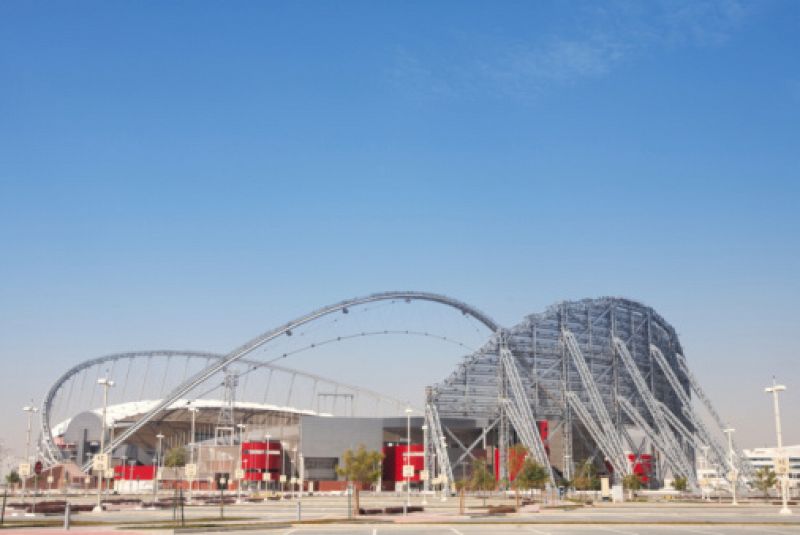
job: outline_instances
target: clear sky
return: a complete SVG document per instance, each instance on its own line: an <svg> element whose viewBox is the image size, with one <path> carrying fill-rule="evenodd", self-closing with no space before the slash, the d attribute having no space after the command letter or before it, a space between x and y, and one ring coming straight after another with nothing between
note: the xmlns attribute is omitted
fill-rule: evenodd
<svg viewBox="0 0 800 535"><path fill-rule="evenodd" d="M679 330L689 361L745 446L773 444L771 403L763 391L774 373L789 387L783 404L786 442L800 443L800 281L800 2L674 1L630 2L0 2L0 404L0 438L18 452L23 445L23 404L41 395L61 372L84 358L130 349L167 346L226 351L259 332L328 302L387 289L421 289L454 295L483 309L508 326L560 299L613 295L635 298L654 307Z"/></svg>

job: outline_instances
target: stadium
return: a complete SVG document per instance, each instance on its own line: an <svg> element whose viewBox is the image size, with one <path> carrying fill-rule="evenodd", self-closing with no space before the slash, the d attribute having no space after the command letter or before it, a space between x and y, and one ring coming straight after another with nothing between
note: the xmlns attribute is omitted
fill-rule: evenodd
<svg viewBox="0 0 800 535"><path fill-rule="evenodd" d="M452 490L455 481L468 477L476 459L487 463L501 486L513 479L513 447L521 444L529 456L547 468L550 488L567 485L588 465L617 484L633 473L649 488L661 488L679 476L698 489L698 457L733 481L742 481L752 469L741 454L733 455L733 467L721 439L724 423L690 371L675 329L652 308L628 299L608 297L560 302L506 329L478 309L448 296L403 290L347 300L314 311L260 335L227 354L192 351L134 351L88 359L63 372L44 397L38 455L43 467L67 485L93 484L99 476L119 490L149 492L154 484L202 490L222 487L258 489L295 487L323 491L345 488L336 471L345 450L360 446L384 452L382 488L395 491L408 484L418 488ZM480 332L481 345L465 353L449 375L427 377L420 407L399 397L275 363L293 355L353 339L401 336L434 339L459 351L468 347L451 337L438 335L430 327L361 326L353 334L342 330L343 321L359 313L365 318L383 314L389 305L416 303L450 310ZM165 452L180 446L188 453L182 467L164 468ZM407 318L423 322L415 312Z"/></svg>

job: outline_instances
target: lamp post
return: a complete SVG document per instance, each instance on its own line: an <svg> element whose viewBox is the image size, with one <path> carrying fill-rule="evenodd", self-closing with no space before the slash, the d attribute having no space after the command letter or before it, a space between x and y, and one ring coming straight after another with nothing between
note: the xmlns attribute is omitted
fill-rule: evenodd
<svg viewBox="0 0 800 535"><path fill-rule="evenodd" d="M268 478L265 485L265 490L269 491L271 488L271 474L270 470L271 460L271 453L270 440L271 436L268 432L265 436L266 446L265 450L265 454L266 462L265 460L266 468L266 473Z"/></svg>
<svg viewBox="0 0 800 535"><path fill-rule="evenodd" d="M779 461L782 465L784 461L784 453L782 445L782 439L779 404L779 393L786 390L786 385L777 385L773 377L773 386L765 388L765 392L773 394L773 404L775 420L777 443L777 450L778 462L775 462L776 468ZM779 514L793 514L788 505L788 465L781 468L781 484L782 506Z"/></svg>
<svg viewBox="0 0 800 535"><path fill-rule="evenodd" d="M190 464L193 465L191 476L189 480L190 485L189 490L189 503L191 503L193 499L194 480L196 475L195 456L196 439L195 432L195 424L196 414L198 411L198 407L190 406L188 410L191 412L191 434L190 457Z"/></svg>
<svg viewBox="0 0 800 535"><path fill-rule="evenodd" d="M153 484L154 486L154 501L158 500L159 473L161 469L163 462L163 453L162 444L165 437L160 431L156 436L158 440L157 447L157 461L155 469L154 480Z"/></svg>
<svg viewBox="0 0 800 535"><path fill-rule="evenodd" d="M298 456L297 447L295 446L292 450L293 454L292 457L293 461L290 458L290 462L295 462L294 463L294 468L290 470L291 477L290 481L291 493L291 498L294 499L295 497L295 487L297 480L297 476L292 475L295 473L299 473L298 468Z"/></svg>
<svg viewBox="0 0 800 535"><path fill-rule="evenodd" d="M153 475L153 509L156 508L155 504L157 500L157 483L158 459L157 454L153 459L153 466L154 470Z"/></svg>
<svg viewBox="0 0 800 535"><path fill-rule="evenodd" d="M280 484L281 498L284 499L285 497L285 484L286 474L284 473L286 464L285 453L286 443L282 440L280 441L281 447L281 461L280 476L282 476L283 481L280 481L281 485Z"/></svg>
<svg viewBox="0 0 800 535"><path fill-rule="evenodd" d="M423 470L426 476L423 482L423 492L422 505L427 505L426 495L429 490L429 482L430 478L429 465L428 432L428 426L424 423L421 427L423 434Z"/></svg>
<svg viewBox="0 0 800 535"><path fill-rule="evenodd" d="M728 461L730 466L730 475L729 480L731 485L732 499L732 505L737 506L736 491L738 476L737 469L734 462L734 455L732 435L736 430L732 428L727 428L722 431L727 435L729 450L729 457Z"/></svg>
<svg viewBox="0 0 800 535"><path fill-rule="evenodd" d="M98 476L97 495L97 501L93 511L98 513L103 511L101 500L102 484L108 463L107 455L104 450L106 429L106 425L108 398L108 389L114 386L115 382L107 377L98 378L97 382L103 389L103 405L101 423L100 446L100 453L101 457L94 469L99 472Z"/></svg>
<svg viewBox="0 0 800 535"><path fill-rule="evenodd" d="M28 469L26 474L23 474L22 481L23 484L22 489L23 497L26 493L26 487L27 479L30 475L30 468L31 464L30 459L30 445L32 425L32 418L34 414L38 412L38 408L32 404L22 408L27 414L27 437L26 444L25 461L28 465Z"/></svg>
<svg viewBox="0 0 800 535"><path fill-rule="evenodd" d="M238 466L237 468L237 472L242 471L243 473L244 462L243 453L244 431L246 427L246 424L240 423L237 426L239 430L240 453ZM237 488L237 503L241 503L241 489L243 477L237 477L238 481Z"/></svg>
<svg viewBox="0 0 800 535"><path fill-rule="evenodd" d="M133 480L133 467L136 463L136 459L134 458L129 458L127 461L128 466L127 469L128 476L128 480L132 482ZM130 483L131 489L132 487L132 483ZM138 489L138 483L137 485L137 491Z"/></svg>
<svg viewBox="0 0 800 535"><path fill-rule="evenodd" d="M443 479L441 501L443 502L447 501L448 487L452 483L448 481L447 476L444 472L443 468L445 460L440 460L439 463L440 471L440 475ZM447 443L445 435L440 437L442 448L443 455L447 455Z"/></svg>
<svg viewBox="0 0 800 535"><path fill-rule="evenodd" d="M405 466L411 466L411 448L410 425L410 416L413 411L409 406L405 410L407 418L407 428L406 461L404 467L406 486L406 511L410 504L410 476L409 471Z"/></svg>

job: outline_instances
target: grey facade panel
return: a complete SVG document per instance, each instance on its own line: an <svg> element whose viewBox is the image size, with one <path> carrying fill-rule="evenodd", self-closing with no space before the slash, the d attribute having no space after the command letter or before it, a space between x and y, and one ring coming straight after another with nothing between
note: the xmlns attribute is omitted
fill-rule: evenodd
<svg viewBox="0 0 800 535"><path fill-rule="evenodd" d="M330 457L337 454L340 460L342 455L347 449L356 449L362 444L369 450L381 450L383 443L383 420L374 418L323 417L311 416L301 416L300 421L300 449L304 457Z"/></svg>

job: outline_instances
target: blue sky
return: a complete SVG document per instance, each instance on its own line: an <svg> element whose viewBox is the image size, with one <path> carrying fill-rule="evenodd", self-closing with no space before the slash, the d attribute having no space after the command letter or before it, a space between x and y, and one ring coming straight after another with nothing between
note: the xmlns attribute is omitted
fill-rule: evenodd
<svg viewBox="0 0 800 535"><path fill-rule="evenodd" d="M674 1L657 2L380 2L115 2L0 2L0 358L3 368L0 401L8 408L38 398L57 375L82 358L134 348L179 347L225 351L272 326L327 302L386 289L415 288L450 294L470 302L509 325L559 299L621 294L650 304L675 325L698 375L738 429L745 446L771 442L770 405L762 390L774 373L789 386L785 404L786 439L800 443L800 375L797 361L800 169L800 5L794 2ZM23 414L13 411L0 417L5 444L20 449Z"/></svg>

